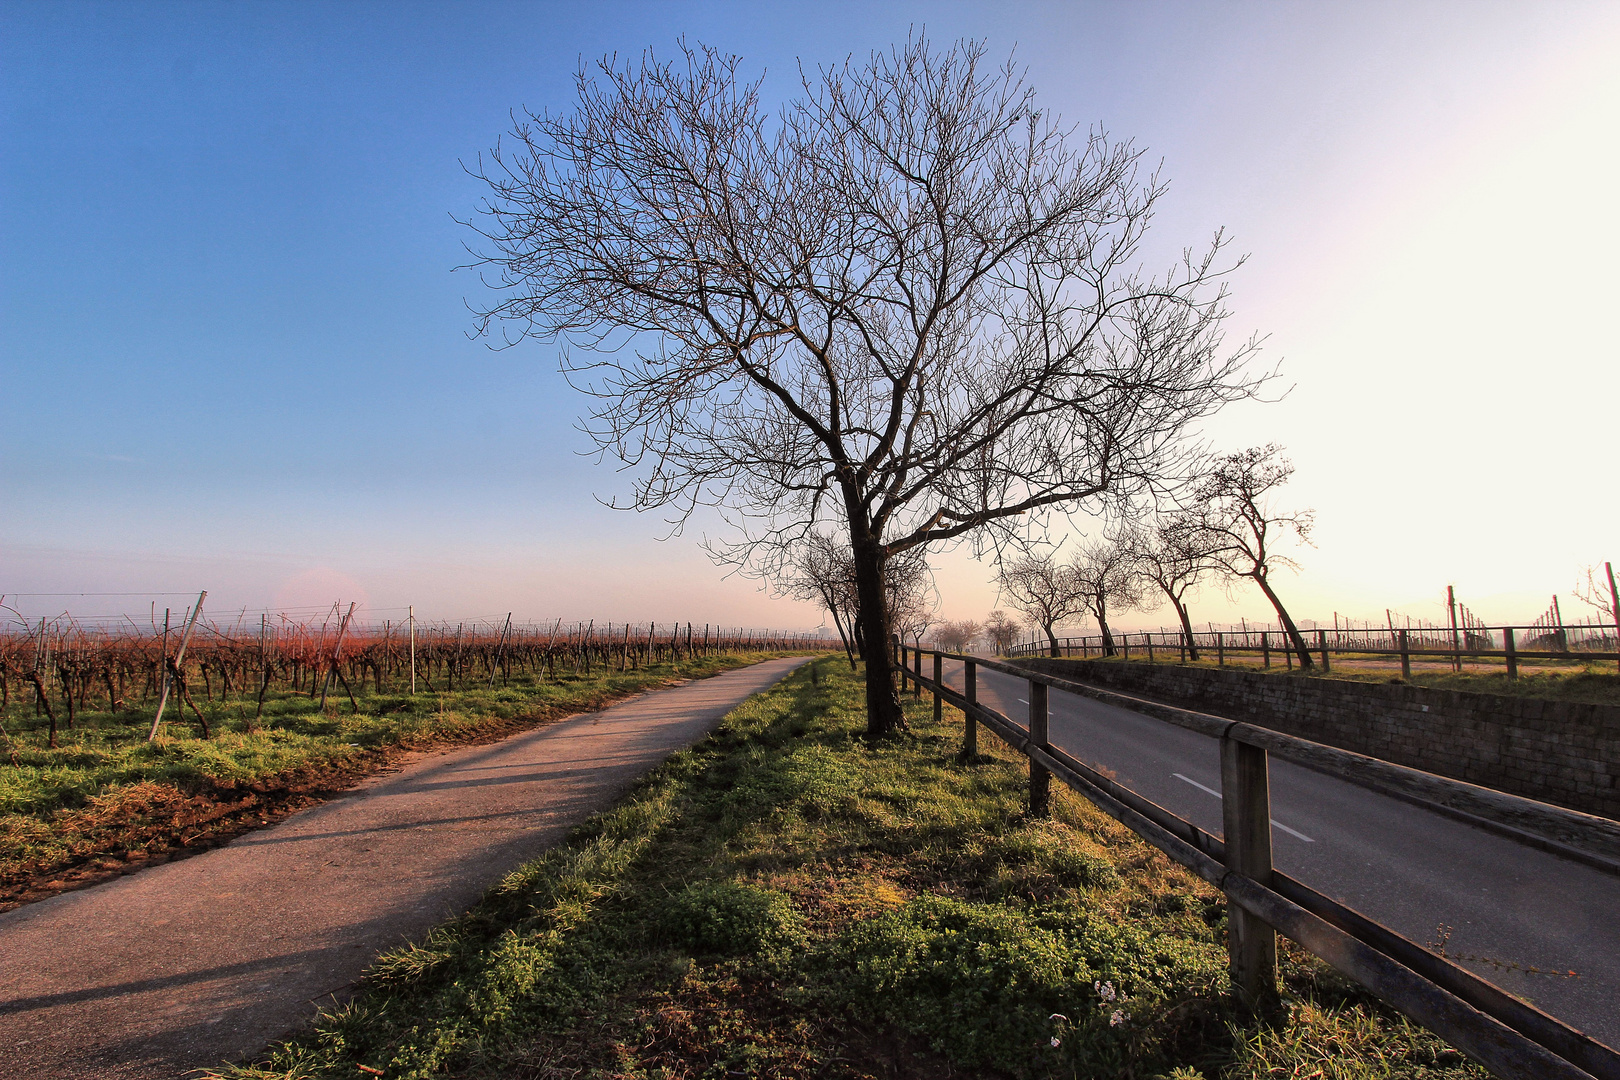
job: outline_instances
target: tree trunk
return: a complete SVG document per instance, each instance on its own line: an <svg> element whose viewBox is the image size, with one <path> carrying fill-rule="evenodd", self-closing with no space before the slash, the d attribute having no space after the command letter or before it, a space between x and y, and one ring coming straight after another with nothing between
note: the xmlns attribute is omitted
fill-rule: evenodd
<svg viewBox="0 0 1620 1080"><path fill-rule="evenodd" d="M845 631L844 622L835 604L828 604L828 610L832 617L837 631L844 648L852 673L858 670L852 640L852 634Z"/></svg>
<svg viewBox="0 0 1620 1080"><path fill-rule="evenodd" d="M1106 620L1106 601L1099 597L1094 612L1098 620L1104 655L1110 657L1117 655L1117 650L1110 630Z"/></svg>
<svg viewBox="0 0 1620 1080"><path fill-rule="evenodd" d="M1053 624L1043 624L1043 629L1047 636L1049 641L1050 656L1053 658L1060 658L1062 653L1055 635Z"/></svg>
<svg viewBox="0 0 1620 1080"><path fill-rule="evenodd" d="M1171 594L1170 598L1176 610L1182 626L1188 651L1188 658L1195 663L1199 658L1190 621L1190 615L1186 606L1178 597Z"/></svg>
<svg viewBox="0 0 1620 1080"><path fill-rule="evenodd" d="M75 730L75 706L72 682L74 677L68 669L59 668L58 672L62 686L67 713L67 727L70 731Z"/></svg>
<svg viewBox="0 0 1620 1080"><path fill-rule="evenodd" d="M113 680L111 665L101 667L100 672L108 694L109 712L115 713L119 711L122 704L116 691Z"/></svg>
<svg viewBox="0 0 1620 1080"><path fill-rule="evenodd" d="M1252 575L1277 613L1291 644L1292 649L1299 659L1301 670L1309 670L1314 666L1308 645L1285 609L1282 603L1263 576Z"/></svg>
<svg viewBox="0 0 1620 1080"><path fill-rule="evenodd" d="M43 705L45 712L49 719L48 747L53 748L58 748L57 720L41 678L37 671L33 671L28 673L35 689L37 702Z"/></svg>
<svg viewBox="0 0 1620 1080"><path fill-rule="evenodd" d="M883 737L905 726L893 671L893 658L888 647L889 635L887 597L884 576L885 553L877 539L852 527L852 550L860 609L857 615L866 668L867 732L869 737Z"/></svg>

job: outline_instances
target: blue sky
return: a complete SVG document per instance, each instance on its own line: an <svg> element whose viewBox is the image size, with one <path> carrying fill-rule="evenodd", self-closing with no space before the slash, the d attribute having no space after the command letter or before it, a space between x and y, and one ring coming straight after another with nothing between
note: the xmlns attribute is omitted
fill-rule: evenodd
<svg viewBox="0 0 1620 1080"><path fill-rule="evenodd" d="M1015 49L1047 107L1145 145L1173 182L1155 237L1163 255L1228 226L1251 261L1235 280L1234 329L1270 334L1266 354L1297 389L1281 404L1234 409L1207 433L1220 446L1281 440L1299 465L1294 495L1319 513L1318 543L1283 590L1307 618L1396 607L1425 616L1449 582L1493 619L1532 618L1584 563L1620 558L1614 483L1616 212L1612 197L1620 116L1620 8L1577 4L11 4L0 11L0 593L169 591L208 587L224 607L293 606L360 597L379 612L412 603L434 615L696 620L801 627L818 618L710 565L689 535L663 542L657 518L608 512L594 500L624 490L610 465L592 463L573 424L582 402L557 376L554 349L536 344L496 353L467 337L480 284L457 266L479 189L459 165L494 144L514 108L567 109L580 60L671 47L680 34L741 54L772 96L792 94L798 58L812 65L887 46L917 24L935 38L984 37L995 54ZM989 568L952 556L940 565L945 615L981 616L995 600ZM136 599L32 597L31 611L135 608ZM1207 618L1263 612L1257 597L1206 590Z"/></svg>

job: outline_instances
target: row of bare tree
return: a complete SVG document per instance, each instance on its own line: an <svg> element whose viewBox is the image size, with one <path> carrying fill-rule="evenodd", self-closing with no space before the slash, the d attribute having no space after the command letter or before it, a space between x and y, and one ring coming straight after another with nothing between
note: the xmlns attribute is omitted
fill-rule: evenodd
<svg viewBox="0 0 1620 1080"><path fill-rule="evenodd" d="M1210 459L1169 509L1148 518L1126 519L1108 533L1083 545L1065 562L1050 553L1029 553L1002 565L996 580L1014 608L1046 634L1053 656L1059 655L1056 627L1089 616L1097 621L1106 656L1115 654L1109 615L1144 606L1155 592L1172 605L1196 660L1188 596L1200 583L1214 578L1229 586L1247 580L1259 587L1276 613L1302 668L1313 666L1309 648L1270 580L1274 570L1298 566L1277 548L1288 537L1308 542L1313 512L1285 510L1275 505L1275 491L1290 478L1294 468L1274 443Z"/></svg>
<svg viewBox="0 0 1620 1080"><path fill-rule="evenodd" d="M1274 608L1303 668L1313 664L1308 647L1269 579L1273 571L1298 565L1277 547L1286 536L1308 542L1313 512L1285 510L1275 505L1274 494L1294 470L1275 443L1209 459L1162 513L1126 518L1061 562L1054 552L1026 549L1000 563L996 581L1013 609L1046 634L1053 655L1060 655L1055 628L1090 616L1098 623L1106 656L1116 653L1108 619L1120 611L1143 607L1151 594L1160 593L1173 607L1197 659L1187 598L1196 586L1213 577L1227 583L1254 581ZM812 533L793 547L786 572L777 580L780 593L820 605L830 616L853 668L856 657L869 658L855 555L850 547L828 534ZM931 573L921 552L913 549L890 558L884 566L887 634L920 641L932 628L932 639L946 649L963 649L983 636L998 653L1009 649L1021 627L1003 611L992 612L983 625L973 621L932 624L938 604Z"/></svg>
<svg viewBox="0 0 1620 1080"><path fill-rule="evenodd" d="M973 620L945 621L933 628L932 639L941 649L950 652L967 652L980 640L989 645L993 652L1004 653L1010 651L1023 628L1021 623L1003 610L998 609L991 612L983 623Z"/></svg>

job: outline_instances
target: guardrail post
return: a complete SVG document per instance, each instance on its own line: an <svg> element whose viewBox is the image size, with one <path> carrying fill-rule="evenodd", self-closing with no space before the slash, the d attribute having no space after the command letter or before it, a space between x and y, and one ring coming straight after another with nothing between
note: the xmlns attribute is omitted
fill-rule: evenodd
<svg viewBox="0 0 1620 1080"><path fill-rule="evenodd" d="M1317 634L1323 672L1325 673L1330 671L1329 651L1324 630L1318 629Z"/></svg>
<svg viewBox="0 0 1620 1080"><path fill-rule="evenodd" d="M1406 629L1400 629L1398 633L1398 644L1401 660L1402 678L1410 679L1411 669L1408 636Z"/></svg>
<svg viewBox="0 0 1620 1080"><path fill-rule="evenodd" d="M943 660L941 654L936 650L933 654L933 679L935 684L934 699L934 720L936 724L941 723L943 718Z"/></svg>
<svg viewBox="0 0 1620 1080"><path fill-rule="evenodd" d="M1266 751L1224 736L1221 745L1223 817L1227 869L1269 888L1272 882L1272 858L1268 765ZM1279 1002L1276 978L1276 934L1274 929L1235 904L1228 903L1229 967L1234 988L1244 1005L1257 1012L1269 1011Z"/></svg>
<svg viewBox="0 0 1620 1080"><path fill-rule="evenodd" d="M1028 731L1032 744L1044 750L1049 747L1048 687L1044 684L1030 680L1029 687ZM1032 817L1043 818L1049 816L1049 798L1050 776L1048 771L1031 758L1030 765L1030 813Z"/></svg>
<svg viewBox="0 0 1620 1080"><path fill-rule="evenodd" d="M1504 629L1504 648L1508 679L1517 679L1518 669L1514 630L1511 626Z"/></svg>
<svg viewBox="0 0 1620 1080"><path fill-rule="evenodd" d="M962 753L964 760L971 761L977 757L977 721L972 709L965 710L965 727ZM970 705L977 704L976 688L976 679L977 665L975 661L969 660L964 662L964 696Z"/></svg>
<svg viewBox="0 0 1620 1080"><path fill-rule="evenodd" d="M1216 642L1218 666L1224 666L1224 634L1221 632L1216 632Z"/></svg>

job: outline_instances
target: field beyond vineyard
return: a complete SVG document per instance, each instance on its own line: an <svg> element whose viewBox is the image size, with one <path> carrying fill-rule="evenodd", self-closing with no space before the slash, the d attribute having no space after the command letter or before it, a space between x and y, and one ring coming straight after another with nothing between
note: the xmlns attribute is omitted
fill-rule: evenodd
<svg viewBox="0 0 1620 1080"><path fill-rule="evenodd" d="M174 657L178 640L132 635L61 634L50 641L16 634L0 639L0 674L6 685L0 764L0 909L205 849L342 791L406 752L493 739L645 690L746 665L793 643L760 635L688 637L684 628L634 640L584 632L521 635L510 630L459 635L421 633L417 645L418 694L411 695L408 643L397 634L354 634L340 655L331 629L323 642L316 633L234 641L217 633L172 668L170 698L161 732L147 740L163 684L163 656Z"/></svg>

